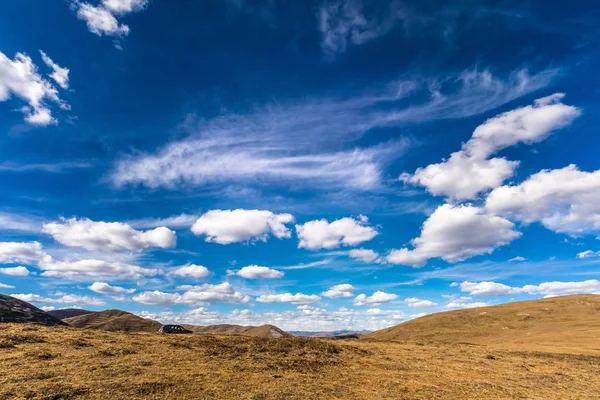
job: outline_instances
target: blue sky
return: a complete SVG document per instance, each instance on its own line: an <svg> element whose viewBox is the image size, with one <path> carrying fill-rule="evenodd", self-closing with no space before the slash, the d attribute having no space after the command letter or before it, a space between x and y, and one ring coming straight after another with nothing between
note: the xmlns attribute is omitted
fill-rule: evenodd
<svg viewBox="0 0 600 400"><path fill-rule="evenodd" d="M94 310L119 308L166 322L272 324L292 330L379 329L426 313L575 293L600 293L600 162L598 156L599 95L598 3L590 1L423 1L229 1L179 2L161 0L24 1L0 4L0 290L48 309L76 306Z"/></svg>

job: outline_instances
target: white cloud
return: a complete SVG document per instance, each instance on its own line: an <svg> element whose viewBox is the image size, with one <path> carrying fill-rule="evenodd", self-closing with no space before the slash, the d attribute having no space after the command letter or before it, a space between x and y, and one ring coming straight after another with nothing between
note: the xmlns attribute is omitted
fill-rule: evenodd
<svg viewBox="0 0 600 400"><path fill-rule="evenodd" d="M11 285L5 284L4 284L0 282L0 288L9 289L13 289L16 287Z"/></svg>
<svg viewBox="0 0 600 400"><path fill-rule="evenodd" d="M21 266L16 266L18 267L8 268L0 268L0 274L12 276L26 276L30 275L30 271L25 267Z"/></svg>
<svg viewBox="0 0 600 400"><path fill-rule="evenodd" d="M515 256L517 257L512 258L507 261L512 262L520 262L528 260L524 257L520 256Z"/></svg>
<svg viewBox="0 0 600 400"><path fill-rule="evenodd" d="M438 77L390 82L383 87L366 90L360 96L337 98L315 98L287 104L271 104L243 115L228 113L206 121L190 115L180 127L190 136L169 144L151 153L139 152L119 159L108 178L115 186L142 185L152 188L204 187L213 191L239 182L245 187L256 185L283 185L294 188L307 186L323 191L342 189L361 191L378 189L382 184L383 170L394 160L403 155L411 142L405 138L371 147L356 147L356 140L374 127L394 127L434 120L467 117L485 112L547 85L558 71L549 70L530 76L525 69L513 73L504 80L494 76L488 71L467 71L459 76L444 78L448 86L442 86L433 96L429 92L432 83L439 81ZM412 106L405 108L391 107L400 99L404 99L411 95L415 96Z"/></svg>
<svg viewBox="0 0 600 400"><path fill-rule="evenodd" d="M120 15L126 14L128 13L141 11L145 9L148 4L149 0L102 0L102 5L108 10L115 14Z"/></svg>
<svg viewBox="0 0 600 400"><path fill-rule="evenodd" d="M75 4L77 8L77 17L81 20L85 21L90 32L100 36L104 35L109 36L120 37L129 35L129 27L124 24L120 24L116 17L107 9L101 6L96 7L84 2L76 2Z"/></svg>
<svg viewBox="0 0 600 400"><path fill-rule="evenodd" d="M135 292L135 289L127 289L122 287L116 286L112 286L107 283L103 282L95 282L88 288L92 291L103 294L108 295L116 295L131 294Z"/></svg>
<svg viewBox="0 0 600 400"><path fill-rule="evenodd" d="M363 261L363 262L368 263L378 261L379 255L378 253L372 250L368 249L352 249L354 250L350 250L348 254L351 258Z"/></svg>
<svg viewBox="0 0 600 400"><path fill-rule="evenodd" d="M255 241L259 240L266 241L270 233L279 239L291 237L291 233L286 224L294 222L294 217L290 214L275 214L270 211L264 210L254 210L236 209L234 210L211 210L201 216L194 224L191 229L196 236L205 235L206 242L213 242L225 245L237 242Z"/></svg>
<svg viewBox="0 0 600 400"><path fill-rule="evenodd" d="M133 250L139 251L149 247L171 248L176 245L176 233L165 227L161 227L145 231L137 231L127 224L118 222L96 222L86 218L71 218L63 219L59 222L48 223L43 225L43 231L53 236L55 240L69 247L81 247L87 250L106 252Z"/></svg>
<svg viewBox="0 0 600 400"><path fill-rule="evenodd" d="M0 224L3 230L14 231L18 231L36 233L40 233L42 226L42 219L32 216L26 216L12 213L0 212Z"/></svg>
<svg viewBox="0 0 600 400"><path fill-rule="evenodd" d="M437 303L433 302L429 300L424 300L414 297L410 297L412 298L407 298L403 301L410 307L415 308L427 308L437 306Z"/></svg>
<svg viewBox="0 0 600 400"><path fill-rule="evenodd" d="M475 282L465 281L460 284L460 288L462 292L467 292L472 295L507 295L512 294L519 293L519 290L506 285L494 282Z"/></svg>
<svg viewBox="0 0 600 400"><path fill-rule="evenodd" d="M281 278L284 276L284 272L273 269L267 267L254 265L250 265L242 268L234 274L247 279L256 279L260 278L271 279Z"/></svg>
<svg viewBox="0 0 600 400"><path fill-rule="evenodd" d="M85 259L76 261L53 261L40 263L38 267L43 270L42 276L56 277L74 280L85 280L97 278L102 278L107 280L140 279L144 277L157 275L160 271L156 269L148 269L133 265L116 262L109 262L101 260L91 259Z"/></svg>
<svg viewBox="0 0 600 400"><path fill-rule="evenodd" d="M317 295L310 295L299 293L294 294L288 293L284 293L284 294L264 295L259 296L256 300L257 302L266 303L280 303L303 304L310 304L319 301L321 298Z"/></svg>
<svg viewBox="0 0 600 400"><path fill-rule="evenodd" d="M57 121L52 115L48 102L56 103L61 109L69 109L69 106L59 98L57 89L50 82L46 80L39 74L36 66L30 57L22 53L16 53L14 60L9 59L4 53L0 52L0 102L9 100L13 94L28 104L20 109L25 115L25 121L33 125L44 126L57 123Z"/></svg>
<svg viewBox="0 0 600 400"><path fill-rule="evenodd" d="M181 266L170 272L171 275L180 277L184 277L201 278L206 277L210 275L210 271L205 267L200 265L191 264L189 265Z"/></svg>
<svg viewBox="0 0 600 400"><path fill-rule="evenodd" d="M361 0L339 0L335 1L323 2L320 6L318 14L318 25L321 36L321 46L326 53L344 53L349 45L359 45L384 35L392 29L396 21L405 20L408 16L407 11L397 2L392 2L377 15L365 14Z"/></svg>
<svg viewBox="0 0 600 400"><path fill-rule="evenodd" d="M412 239L413 251L406 248L391 251L386 258L388 262L395 264L408 265L415 267L422 266L431 258L441 258L449 262L458 262L477 255L492 253L495 248L505 245L520 237L521 233L514 230L514 224L506 219L496 216L485 214L482 209L469 205L460 205L456 206L445 204L436 209L423 224L420 237Z"/></svg>
<svg viewBox="0 0 600 400"><path fill-rule="evenodd" d="M349 284L340 284L333 286L328 290L320 294L323 296L330 298L352 297L354 294L353 292L357 289L353 285Z"/></svg>
<svg viewBox="0 0 600 400"><path fill-rule="evenodd" d="M406 182L425 186L433 195L442 195L458 199L474 199L480 192L498 187L508 178L512 176L519 162L500 158L488 158L501 150L519 143L533 144L543 140L554 131L565 127L582 113L578 108L560 103L565 94L556 94L536 100L533 105L523 107L501 114L486 121L475 129L472 138L463 145L461 150L452 154L450 158L438 164L432 164L424 168L418 168L414 175L404 174L400 178Z"/></svg>
<svg viewBox="0 0 600 400"><path fill-rule="evenodd" d="M399 297L395 294L386 293L381 291L376 291L372 296L368 296L365 294L359 294L353 301L354 305L360 306L367 305L373 305L375 306L395 300Z"/></svg>
<svg viewBox="0 0 600 400"><path fill-rule="evenodd" d="M90 305L97 306L102 306L106 304L105 302L99 299L91 297L85 296L81 296L69 294L63 295L62 297L52 298L44 297L37 294L33 294L12 294L11 296L30 303L37 304L43 303L58 304Z"/></svg>
<svg viewBox="0 0 600 400"><path fill-rule="evenodd" d="M57 64L44 52L40 50L41 55L43 60L45 64L54 71L49 75L60 87L64 89L68 89L69 85L69 75L70 69L62 67Z"/></svg>
<svg viewBox="0 0 600 400"><path fill-rule="evenodd" d="M589 172L580 171L575 165L570 165L561 169L549 170L544 170L532 175L525 181L517 185L500 187L492 191L486 200L486 209L497 214L503 214L517 219L526 223L540 222L547 228L555 232L566 233L574 236L600 232L600 170Z"/></svg>
<svg viewBox="0 0 600 400"><path fill-rule="evenodd" d="M558 281L541 283L538 285L526 285L522 287L513 287L499 283L493 282L472 282L466 281L460 284L461 291L466 292L472 295L488 296L501 295L509 295L526 293L534 295L539 294L547 296L554 296L574 294L600 294L600 281L596 280L585 280L587 281L569 282L562 282Z"/></svg>
<svg viewBox="0 0 600 400"><path fill-rule="evenodd" d="M491 305L484 302L472 302L470 297L459 297L452 300L443 307L448 310L463 309L472 308L485 307Z"/></svg>
<svg viewBox="0 0 600 400"><path fill-rule="evenodd" d="M178 290L184 290L184 294L176 293L166 293L158 291L146 292L140 294L133 297L134 301L144 304L159 305L188 304L196 305L217 302L233 304L238 304L247 303L251 301L250 297L238 291L228 282L218 284L206 284L195 286L189 285L185 285L177 287Z"/></svg>
<svg viewBox="0 0 600 400"><path fill-rule="evenodd" d="M585 280L587 281L571 282L562 282L558 281L550 282L545 282L538 285L526 285L521 288L524 292L535 294L539 293L548 296L557 296L575 294L600 294L600 280Z"/></svg>
<svg viewBox="0 0 600 400"><path fill-rule="evenodd" d="M133 300L139 303L150 305L171 305L175 304L179 302L180 296L178 293L167 293L156 290L151 292L144 292L140 294L133 297Z"/></svg>
<svg viewBox="0 0 600 400"><path fill-rule="evenodd" d="M591 250L588 250L581 252L576 255L577 258L581 259L595 257L599 257L600 255L600 251L597 251L595 252Z"/></svg>
<svg viewBox="0 0 600 400"><path fill-rule="evenodd" d="M43 306L38 308L42 309L44 311L49 312L47 311L52 311L56 309L56 307L52 306Z"/></svg>
<svg viewBox="0 0 600 400"><path fill-rule="evenodd" d="M367 217L361 215L358 219L348 217L337 220L330 223L325 219L309 221L301 225L296 225L296 231L299 239L300 239L298 247L313 250L337 248L342 245L347 246L353 246L370 240L379 233L369 225Z"/></svg>
<svg viewBox="0 0 600 400"><path fill-rule="evenodd" d="M16 263L18 262L23 263L38 262L43 260L48 261L52 258L43 251L42 246L39 242L33 241L35 242L0 242L0 263Z"/></svg>

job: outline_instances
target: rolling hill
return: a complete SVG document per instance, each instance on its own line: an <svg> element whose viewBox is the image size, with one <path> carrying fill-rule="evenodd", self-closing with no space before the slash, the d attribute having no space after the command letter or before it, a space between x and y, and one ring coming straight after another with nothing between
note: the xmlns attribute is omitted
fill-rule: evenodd
<svg viewBox="0 0 600 400"><path fill-rule="evenodd" d="M573 295L509 303L487 307L458 310L432 314L366 335L362 338L385 341L421 342L426 343L449 344L453 343L509 346L515 348L540 349L551 348L555 351L563 351L567 352L571 349L587 349L600 354L600 295Z"/></svg>
<svg viewBox="0 0 600 400"><path fill-rule="evenodd" d="M92 311L82 310L84 309L68 308L70 309L65 309L53 310L46 312L54 317L62 320L63 319L87 314L92 313Z"/></svg>
<svg viewBox="0 0 600 400"><path fill-rule="evenodd" d="M31 304L10 296L0 294L0 322L9 323L7 322L35 324L50 326L61 325L66 325L61 320L56 318Z"/></svg>
<svg viewBox="0 0 600 400"><path fill-rule="evenodd" d="M107 310L100 312L94 312L64 319L64 322L73 327L88 329L99 329L109 331L142 332L156 332L162 326L159 322L142 318L131 313L119 310Z"/></svg>
<svg viewBox="0 0 600 400"><path fill-rule="evenodd" d="M289 336L289 334L275 326L271 325L253 326L244 326L236 325L222 324L220 325L201 326L189 325L183 325L185 328L197 333L217 334L226 335L238 335L269 338L277 338L285 336Z"/></svg>

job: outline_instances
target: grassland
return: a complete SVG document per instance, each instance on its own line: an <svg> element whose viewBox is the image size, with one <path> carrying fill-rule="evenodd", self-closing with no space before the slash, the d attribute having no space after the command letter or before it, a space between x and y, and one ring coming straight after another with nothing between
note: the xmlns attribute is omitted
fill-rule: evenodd
<svg viewBox="0 0 600 400"><path fill-rule="evenodd" d="M540 351L553 352L594 354L600 356L600 295L571 295L503 304L495 306L451 311L429 315L409 321L399 325L369 334L366 338L388 341L417 342L449 346L459 343L466 343L482 345L491 345L511 350Z"/></svg>
<svg viewBox="0 0 600 400"><path fill-rule="evenodd" d="M368 340L338 340L286 337L276 339L238 336L188 335L162 335L140 332L134 333L85 330L67 327L48 327L17 324L2 324L0 328L0 399L304 399L460 399L471 398L494 399L597 399L600 392L600 357L584 347L577 352L510 350L492 345L383 342Z"/></svg>

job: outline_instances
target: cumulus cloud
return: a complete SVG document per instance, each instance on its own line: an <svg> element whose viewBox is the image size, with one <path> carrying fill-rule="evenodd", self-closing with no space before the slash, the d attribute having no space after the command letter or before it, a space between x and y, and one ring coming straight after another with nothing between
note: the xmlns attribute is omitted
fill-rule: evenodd
<svg viewBox="0 0 600 400"><path fill-rule="evenodd" d="M43 251L42 245L36 241L31 242L0 242L0 263L36 263L42 261L50 261L51 257Z"/></svg>
<svg viewBox="0 0 600 400"><path fill-rule="evenodd" d="M234 210L211 210L201 216L194 224L191 229L194 234L198 236L204 235L207 242L213 242L225 245L237 242L256 241L266 241L270 234L279 239L288 238L292 236L286 224L294 222L294 217L290 214L274 214L273 212L265 210L254 210L236 209Z"/></svg>
<svg viewBox="0 0 600 400"><path fill-rule="evenodd" d="M298 247L313 250L326 249L330 249L342 246L353 246L370 240L378 234L374 228L368 225L368 218L362 215L357 219L348 217L336 220L330 223L325 219L310 221L303 224L295 226L298 237L300 239Z"/></svg>
<svg viewBox="0 0 600 400"><path fill-rule="evenodd" d="M0 268L0 274L12 276L26 276L30 275L30 271L25 267L21 266L16 266L18 267L6 268Z"/></svg>
<svg viewBox="0 0 600 400"><path fill-rule="evenodd" d="M520 287L513 287L499 283L493 282L472 282L466 281L460 284L461 291L466 292L472 295L488 296L497 295L509 295L526 293L534 295L539 294L546 296L555 296L575 294L600 294L600 281L596 280L587 280L585 281L579 281L565 282L557 281L540 283L539 285L527 285Z"/></svg>
<svg viewBox="0 0 600 400"><path fill-rule="evenodd" d="M167 293L156 290L154 291L147 291L133 297L133 300L139 303L150 305L172 305L178 303L181 296L177 293Z"/></svg>
<svg viewBox="0 0 600 400"><path fill-rule="evenodd" d="M452 299L448 304L444 305L444 308L449 310L462 309L474 308L483 307L489 306L490 304L483 302L472 302L472 298L466 296L464 297L459 297Z"/></svg>
<svg viewBox="0 0 600 400"><path fill-rule="evenodd" d="M503 113L486 121L476 128L470 140L464 143L461 150L452 154L449 159L437 164L432 164L424 168L419 168L413 175L402 174L401 179L409 183L425 186L433 195L442 195L462 200L475 198L480 192L498 187L508 178L512 176L519 162L511 161L501 157L488 158L501 150L519 143L533 144L542 141L553 132L568 125L582 113L578 108L561 103L564 94L558 93L553 95L535 100L534 104Z"/></svg>
<svg viewBox="0 0 600 400"><path fill-rule="evenodd" d="M352 297L354 294L353 292L357 289L353 285L349 284L340 284L333 286L328 290L320 294L323 296L330 298Z"/></svg>
<svg viewBox="0 0 600 400"><path fill-rule="evenodd" d="M458 262L477 255L492 253L496 248L507 244L520 237L521 233L514 230L514 224L508 220L497 216L486 214L482 209L469 205L455 205L445 204L436 209L423 224L420 237L412 239L413 251L406 248L391 251L386 258L389 263L418 267L423 265L431 258L440 258L449 262Z"/></svg>
<svg viewBox="0 0 600 400"><path fill-rule="evenodd" d="M365 294L359 294L353 301L354 305L358 306L371 305L375 306L395 300L399 297L395 294L386 293L381 291L377 291L370 296L368 296Z"/></svg>
<svg viewBox="0 0 600 400"><path fill-rule="evenodd" d="M103 282L95 282L87 288L92 291L103 294L108 295L118 295L131 294L135 292L135 289L127 289L122 287L116 286L112 286L107 283Z"/></svg>
<svg viewBox="0 0 600 400"><path fill-rule="evenodd" d="M378 253L372 250L368 249L354 249L349 251L348 255L352 258L358 260L360 260L366 263L368 263L378 261L379 257Z"/></svg>
<svg viewBox="0 0 600 400"><path fill-rule="evenodd" d="M25 121L32 125L45 126L52 124L56 124L57 120L53 117L49 103L53 103L64 109L69 109L69 105L59 98L57 88L40 75L36 66L30 57L22 53L16 53L14 61L7 57L4 53L0 52L0 102L9 100L11 96L15 96L24 101L27 105L19 109L25 114Z"/></svg>
<svg viewBox="0 0 600 400"><path fill-rule="evenodd" d="M112 12L117 15L123 15L128 13L141 11L145 9L148 4L149 0L102 0L102 5L108 10Z"/></svg>
<svg viewBox="0 0 600 400"><path fill-rule="evenodd" d="M176 246L176 233L165 227L156 228L152 230L142 231L135 230L128 224L117 222L98 222L85 218L62 219L58 222L43 224L43 231L53 236L55 240L69 247L80 247L93 251L108 252L132 250L139 251L149 247L169 248Z"/></svg>
<svg viewBox="0 0 600 400"><path fill-rule="evenodd" d="M596 251L596 252L591 250L588 250L581 252L576 255L577 258L581 259L595 257L599 257L600 255L600 251Z"/></svg>
<svg viewBox="0 0 600 400"><path fill-rule="evenodd" d="M190 304L194 305L211 303L215 302L235 304L247 303L251 301L250 297L238 291L228 282L218 284L205 284L196 286L188 285L183 285L176 288L185 291L183 294L177 293L167 293L156 290L151 292L144 292L133 297L134 301L144 304L157 305Z"/></svg>
<svg viewBox="0 0 600 400"><path fill-rule="evenodd" d="M303 304L311 304L316 302L320 300L320 296L316 295L310 295L299 293L294 294L290 293L283 293L285 294L262 295L255 299L257 302L266 303L280 303Z"/></svg>
<svg viewBox="0 0 600 400"><path fill-rule="evenodd" d="M532 175L520 184L503 186L493 190L486 199L485 208L491 212L509 216L527 223L539 222L547 228L555 232L565 233L574 236L600 232L600 170L592 172L581 171L574 165L570 165L561 169L549 170L544 170Z"/></svg>
<svg viewBox="0 0 600 400"><path fill-rule="evenodd" d="M412 298L407 298L403 301L409 306L407 307L418 308L427 308L437 306L437 303L433 302L429 300L424 300L414 297L410 297Z"/></svg>
<svg viewBox="0 0 600 400"><path fill-rule="evenodd" d="M36 294L28 293L30 294L12 294L11 296L30 303L37 304L42 304L46 303L55 304L64 304L85 305L102 306L106 304L105 302L99 299L91 297L68 294L58 297L54 298L44 297L40 295Z"/></svg>
<svg viewBox="0 0 600 400"><path fill-rule="evenodd" d="M148 269L133 265L116 262L109 262L101 260L91 259L85 259L76 261L48 261L40 263L38 267L44 271L41 275L43 276L63 278L73 280L85 280L99 278L110 280L135 279L140 279L145 277L158 275L159 270L155 269Z"/></svg>
<svg viewBox="0 0 600 400"><path fill-rule="evenodd" d="M281 271L262 266L250 265L251 266L246 266L235 272L235 275L248 279L257 279L261 278L270 279L282 278L285 274Z"/></svg>
<svg viewBox="0 0 600 400"><path fill-rule="evenodd" d="M190 264L189 265L181 266L170 272L171 275L180 277L184 277L201 278L206 277L210 275L210 271L205 267L200 265Z"/></svg>
<svg viewBox="0 0 600 400"><path fill-rule="evenodd" d="M64 89L68 89L69 85L69 75L70 69L62 67L54 62L46 53L40 50L41 55L44 62L47 66L51 68L53 72L49 75L60 87Z"/></svg>

